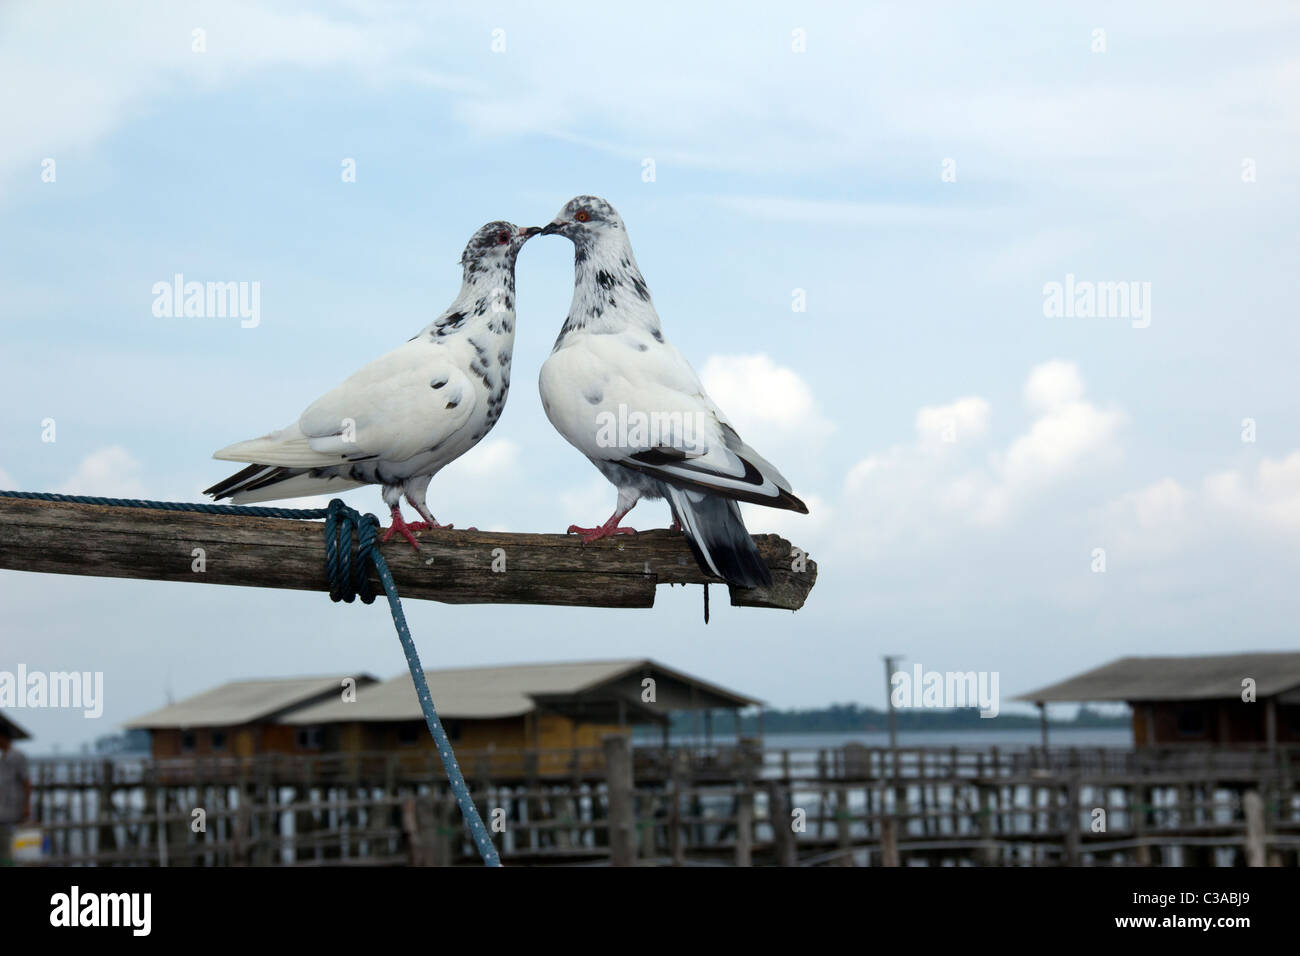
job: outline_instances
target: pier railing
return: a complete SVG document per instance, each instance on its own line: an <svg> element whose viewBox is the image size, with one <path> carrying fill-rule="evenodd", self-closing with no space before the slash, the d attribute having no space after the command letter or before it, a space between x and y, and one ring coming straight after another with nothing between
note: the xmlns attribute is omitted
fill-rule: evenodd
<svg viewBox="0 0 1300 956"><path fill-rule="evenodd" d="M763 747L757 740L693 747L628 746L627 737L611 737L599 748L464 751L459 758L506 862L529 863L868 865L932 864L1005 865L1295 864L1300 847L1300 747L1164 748L882 748L853 744L829 748ZM48 844L46 862L71 864L274 865L452 864L471 861L435 753L416 749L393 752L153 759L62 758L33 760L37 815Z"/></svg>

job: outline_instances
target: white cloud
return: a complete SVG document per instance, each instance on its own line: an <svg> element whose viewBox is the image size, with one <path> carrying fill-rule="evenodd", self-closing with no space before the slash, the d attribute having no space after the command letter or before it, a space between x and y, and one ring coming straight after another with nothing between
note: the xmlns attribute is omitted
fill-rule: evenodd
<svg viewBox="0 0 1300 956"><path fill-rule="evenodd" d="M1300 533L1300 450L1278 460L1264 458L1255 466L1217 471L1189 485L1168 477L1117 497L1098 509L1092 520L1099 539L1109 543L1110 555L1130 568L1151 569L1177 568L1185 590L1204 585L1223 587L1224 555L1241 555L1234 570L1262 579L1263 572L1246 570L1251 561L1276 562L1269 546L1280 548L1282 553L1294 555L1296 535Z"/></svg>
<svg viewBox="0 0 1300 956"><path fill-rule="evenodd" d="M946 447L982 438L987 432L990 415L990 407L987 401L977 396L968 396L947 405L924 407L917 411L915 426L921 443L928 446Z"/></svg>
<svg viewBox="0 0 1300 956"><path fill-rule="evenodd" d="M1081 399L1084 391L1083 382L1076 366L1072 363L1060 360L1052 360L1041 364L1033 369L1024 389L1025 398L1030 408L1037 411L1047 411Z"/></svg>
<svg viewBox="0 0 1300 956"><path fill-rule="evenodd" d="M147 497L144 484L141 480L142 465L122 446L110 446L91 453L81 460L72 476L55 490L57 493L106 497L135 498Z"/></svg>
<svg viewBox="0 0 1300 956"><path fill-rule="evenodd" d="M216 3L145 3L126 6L17 3L0 6L0 88L30 91L25 95L0 97L0 186L12 174L38 178L44 156L60 160L93 146L161 98L233 83L253 72L279 66L307 69L352 68L371 81L400 75L428 86L435 74L411 71L409 76L393 64L419 39L420 31L412 22L332 18L313 12L282 12L239 0ZM206 29L206 52L194 52L192 30Z"/></svg>
<svg viewBox="0 0 1300 956"><path fill-rule="evenodd" d="M449 92L448 112L463 132L488 137L546 136L634 161L648 154L664 165L752 172L871 168L878 177L916 180L919 162L933 163L957 154L960 182L996 179L1137 188L1177 175L1201 183L1205 169L1193 163L1152 165L1149 156L1174 141L1217 164L1216 147L1225 142L1248 142L1258 155L1289 155L1295 144L1295 60L1268 46L1244 66L1203 70L1204 49L1223 42L1224 18L1179 8L1179 44L1167 44L1169 14L1127 16L1122 48L1144 56L1090 55L1088 29L1062 32L1059 18L1027 5L1014 38L971 15L936 18L921 10L803 11L810 52L793 55L788 27L762 15L738 20L724 11L690 7L693 30L680 30L681 16L644 17L600 4L576 5L561 17L548 10L516 8L504 20L506 53L490 53L492 22L472 11L430 10L403 4L352 5L295 10L229 0L222 2L159 2L130 5L13 3L0 8L0 84L36 93L0 101L0 129L6 130L0 173L36 174L35 160L93 144L179 88L217 88L265 68L351 69L359 81ZM784 219L884 224L971 216L926 204L739 197L756 214ZM1269 39L1295 26L1295 14L1284 7L1234 13L1233 34ZM1017 56L1019 80L984 68L991 56ZM207 53L191 52L191 29L207 29Z"/></svg>
<svg viewBox="0 0 1300 956"><path fill-rule="evenodd" d="M1189 496L1187 491L1173 479L1165 479L1152 485L1133 493L1129 497L1137 523L1143 529L1157 529L1181 523L1185 518Z"/></svg>
<svg viewBox="0 0 1300 956"><path fill-rule="evenodd" d="M1079 465L1089 456L1109 451L1111 441L1124 418L1120 412L1103 410L1083 401L1076 401L1054 408L1035 421L1029 432L1012 443L1003 459L1002 470L1007 482L1018 485L1025 485L1053 478L1069 471Z"/></svg>
<svg viewBox="0 0 1300 956"><path fill-rule="evenodd" d="M779 365L766 354L747 355L716 355L709 357L702 370L701 379L709 395L734 425L744 440L765 456L770 454L765 447L807 446L821 442L833 429L833 424L822 415L811 388L796 371Z"/></svg>
<svg viewBox="0 0 1300 956"><path fill-rule="evenodd" d="M1254 476L1235 470L1209 476L1204 483L1205 496L1212 505L1237 518L1243 518L1267 528L1274 528L1287 532L1300 531L1300 451L1296 451L1279 461L1264 458L1259 464Z"/></svg>
<svg viewBox="0 0 1300 956"><path fill-rule="evenodd" d="M1050 491L1076 479L1103 470L1117 454L1116 433L1124 415L1117 410L1102 410L1084 400L1083 379L1074 365L1054 360L1032 368L1024 390L1036 419L1002 451L979 454L993 413L987 400L970 395L944 405L922 407L916 414L916 441L875 453L856 462L845 475L843 512L853 515L859 529L853 540L868 543L866 553L885 548L926 548L971 530L1006 525Z"/></svg>

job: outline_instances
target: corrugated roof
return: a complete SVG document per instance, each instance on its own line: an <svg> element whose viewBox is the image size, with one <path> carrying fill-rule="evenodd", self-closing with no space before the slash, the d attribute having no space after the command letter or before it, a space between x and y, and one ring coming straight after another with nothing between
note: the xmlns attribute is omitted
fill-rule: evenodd
<svg viewBox="0 0 1300 956"><path fill-rule="evenodd" d="M440 717L474 719L518 716L535 710L531 694L568 694L615 677L644 662L633 660L479 667L424 672ZM310 724L340 721L395 721L422 718L422 713L409 672L368 688L351 703L333 700L303 708L285 716L281 723Z"/></svg>
<svg viewBox="0 0 1300 956"><path fill-rule="evenodd" d="M1258 697L1270 697L1300 685L1300 652L1264 652L1227 655L1181 657L1125 657L1056 684L1017 696L1016 700L1054 702L1189 700L1241 697L1243 678L1254 678Z"/></svg>
<svg viewBox="0 0 1300 956"><path fill-rule="evenodd" d="M648 659L619 660L511 665L425 671L426 677L439 715L451 719L482 719L518 716L536 709L535 697L576 694L645 667L685 681L742 706L758 702L673 670ZM280 719L282 723L302 725L343 721L398 721L422 719L422 713L409 673L359 691L356 702L330 700L294 711Z"/></svg>
<svg viewBox="0 0 1300 956"><path fill-rule="evenodd" d="M359 687L375 683L376 678L367 674L358 675L233 681L127 722L124 727L146 729L182 727L232 726L262 719L326 693L340 690L344 677L354 677Z"/></svg>

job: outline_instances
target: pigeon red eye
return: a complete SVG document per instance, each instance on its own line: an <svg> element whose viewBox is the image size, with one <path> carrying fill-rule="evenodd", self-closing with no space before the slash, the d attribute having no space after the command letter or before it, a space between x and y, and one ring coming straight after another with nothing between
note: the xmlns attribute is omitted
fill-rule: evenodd
<svg viewBox="0 0 1300 956"><path fill-rule="evenodd" d="M502 231L497 234L497 244L506 244L509 240L510 237L508 232Z"/></svg>
<svg viewBox="0 0 1300 956"><path fill-rule="evenodd" d="M574 219L579 222L587 222L590 218L590 214L584 210L576 212Z"/></svg>

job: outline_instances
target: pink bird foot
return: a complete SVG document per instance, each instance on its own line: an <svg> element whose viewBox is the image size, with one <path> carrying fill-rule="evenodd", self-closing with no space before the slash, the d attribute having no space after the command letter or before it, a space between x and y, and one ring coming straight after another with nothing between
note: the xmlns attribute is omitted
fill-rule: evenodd
<svg viewBox="0 0 1300 956"><path fill-rule="evenodd" d="M574 525L569 526L566 533L579 535L584 544L593 542L609 536L624 534L637 534L636 529L628 527L621 527L617 525L617 520L622 515L615 515L601 526L594 528L585 528Z"/></svg>
<svg viewBox="0 0 1300 956"><path fill-rule="evenodd" d="M381 539L382 543L387 543L394 533L401 533L415 550L419 551L419 546L412 532L419 530L431 530L452 529L452 524L441 525L435 522L429 522L421 521L408 524L403 519L399 508L395 507L392 510L392 524L385 532Z"/></svg>

